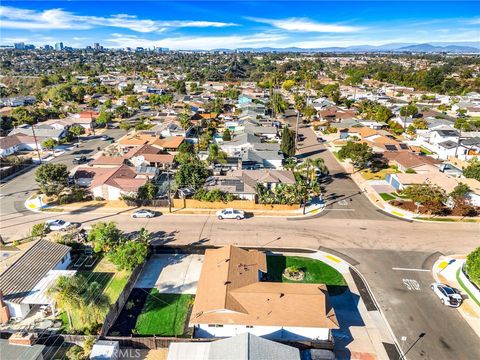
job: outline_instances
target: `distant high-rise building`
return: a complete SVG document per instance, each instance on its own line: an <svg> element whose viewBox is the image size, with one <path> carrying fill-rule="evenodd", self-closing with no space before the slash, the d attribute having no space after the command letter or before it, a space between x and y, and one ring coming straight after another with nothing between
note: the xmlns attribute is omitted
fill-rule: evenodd
<svg viewBox="0 0 480 360"><path fill-rule="evenodd" d="M64 47L63 42L59 42L55 44L55 49L56 51L60 51L64 49Z"/></svg>
<svg viewBox="0 0 480 360"><path fill-rule="evenodd" d="M27 44L26 46L25 44L25 50L33 50L35 49L35 45L31 44Z"/></svg>
<svg viewBox="0 0 480 360"><path fill-rule="evenodd" d="M44 48L46 50L50 51L54 49L53 46L49 45L45 45Z"/></svg>
<svg viewBox="0 0 480 360"><path fill-rule="evenodd" d="M99 43L94 43L94 49L98 51L99 50L101 50L101 47Z"/></svg>
<svg viewBox="0 0 480 360"><path fill-rule="evenodd" d="M25 48L25 44L22 42L18 42L20 43L15 43L14 46L14 48L20 50L24 50Z"/></svg>

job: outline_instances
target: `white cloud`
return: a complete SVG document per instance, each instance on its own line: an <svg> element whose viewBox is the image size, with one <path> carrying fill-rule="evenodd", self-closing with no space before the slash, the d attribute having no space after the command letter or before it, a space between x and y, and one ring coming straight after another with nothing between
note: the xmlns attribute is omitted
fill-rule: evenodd
<svg viewBox="0 0 480 360"><path fill-rule="evenodd" d="M99 26L123 28L142 33L157 32L161 32L168 28L201 27L223 27L236 26L237 24L231 23L208 21L180 20L168 21L159 21L147 19L140 19L135 16L126 14L116 14L109 17L87 16L78 15L61 9L52 9L41 11L30 10L4 6L0 6L0 16L2 28L29 30L59 30L63 29L80 30L86 30Z"/></svg>
<svg viewBox="0 0 480 360"><path fill-rule="evenodd" d="M274 27L285 30L290 31L312 32L331 33L347 33L359 31L364 28L353 26L342 25L336 24L327 24L315 22L311 20L304 18L271 19L255 18L247 17L249 20L260 23L268 24Z"/></svg>
<svg viewBox="0 0 480 360"><path fill-rule="evenodd" d="M227 48L231 49L235 48L250 47L254 48L268 46L274 46L283 47L287 46L286 37L282 35L276 35L261 33L249 36L234 35L230 36L205 36L201 37L185 36L157 39L146 39L132 35L112 34L111 38L104 40L107 42L106 46L119 48L128 47L142 47L146 48L161 47L165 47L178 50L197 50L195 49L209 50L221 48Z"/></svg>

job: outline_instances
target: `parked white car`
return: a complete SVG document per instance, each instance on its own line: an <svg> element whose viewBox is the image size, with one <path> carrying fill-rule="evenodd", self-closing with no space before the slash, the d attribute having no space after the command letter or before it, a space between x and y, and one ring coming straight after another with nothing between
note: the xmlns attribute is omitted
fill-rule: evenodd
<svg viewBox="0 0 480 360"><path fill-rule="evenodd" d="M216 212L216 215L219 220L228 219L235 219L240 220L245 218L245 214L244 211L238 210L237 210L230 208L231 209L226 209L220 210Z"/></svg>
<svg viewBox="0 0 480 360"><path fill-rule="evenodd" d="M431 283L431 288L435 294L439 297L442 304L447 306L454 307L459 307L463 300L461 295L453 288L447 285L440 283Z"/></svg>
<svg viewBox="0 0 480 360"><path fill-rule="evenodd" d="M46 223L45 227L51 231L65 231L72 226L72 223L63 220L57 219L53 220L47 220Z"/></svg>
<svg viewBox="0 0 480 360"><path fill-rule="evenodd" d="M135 212L131 215L133 219L134 218L151 218L155 217L156 213L154 211L146 209L142 209Z"/></svg>

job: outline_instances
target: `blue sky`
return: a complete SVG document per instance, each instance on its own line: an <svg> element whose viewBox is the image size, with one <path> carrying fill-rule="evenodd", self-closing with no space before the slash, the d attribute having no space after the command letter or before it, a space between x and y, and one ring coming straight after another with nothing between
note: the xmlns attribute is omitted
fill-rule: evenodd
<svg viewBox="0 0 480 360"><path fill-rule="evenodd" d="M214 2L190 1L35 1L24 2L3 0L0 12L0 44L11 44L22 41L40 46L61 41L67 46L82 47L98 42L107 47L167 47L171 49L207 49L253 47L289 47L293 46L306 48L394 43L454 42L480 41L480 2L436 1L421 2L417 1L392 2L335 1L331 2L317 1L299 2L273 1L240 2L227 0Z"/></svg>

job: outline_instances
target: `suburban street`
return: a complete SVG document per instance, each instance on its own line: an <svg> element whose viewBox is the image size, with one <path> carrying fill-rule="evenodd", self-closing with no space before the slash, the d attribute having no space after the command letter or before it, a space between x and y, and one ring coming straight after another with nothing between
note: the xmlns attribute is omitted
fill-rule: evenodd
<svg viewBox="0 0 480 360"><path fill-rule="evenodd" d="M121 229L127 232L136 232L142 227L153 233L155 242L173 244L197 244L220 245L229 244L268 247L286 247L319 249L336 254L356 266L366 279L381 309L385 315L399 343L402 336L408 337L403 346L405 351L416 341L420 334L425 334L407 354L407 359L480 359L479 339L455 309L442 306L428 287L434 281L430 271L433 262L441 254L465 253L478 246L480 239L480 223L427 223L402 221L386 215L373 206L346 174L330 152L317 142L311 129L300 129L306 137L300 148L299 157L322 157L330 171L330 179L326 186L327 209L322 213L311 218L254 217L241 221L218 220L214 215L202 214L164 214L154 219L131 219L131 211L114 213L97 208L86 208L67 214L45 213L35 213L26 209L23 204L36 188L32 170L1 187L1 235L5 241L11 241L26 234L33 224L50 219L58 218L79 223L87 227L98 221L116 221ZM82 143L82 147L61 156L54 160L72 166L72 158L81 154L88 156L94 153L95 148L106 145L98 139ZM109 130L106 134L118 138L121 134L121 130Z"/></svg>

